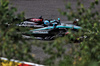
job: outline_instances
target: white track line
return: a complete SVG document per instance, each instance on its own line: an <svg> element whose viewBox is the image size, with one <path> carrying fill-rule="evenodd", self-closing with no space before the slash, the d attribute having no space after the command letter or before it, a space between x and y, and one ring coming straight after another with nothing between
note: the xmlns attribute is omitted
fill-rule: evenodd
<svg viewBox="0 0 100 66"><path fill-rule="evenodd" d="M45 65L41 65L33 63L22 61L12 59L9 61L13 61L14 62L26 64L38 66L43 66ZM7 58L1 57L0 58L2 60L9 60Z"/></svg>

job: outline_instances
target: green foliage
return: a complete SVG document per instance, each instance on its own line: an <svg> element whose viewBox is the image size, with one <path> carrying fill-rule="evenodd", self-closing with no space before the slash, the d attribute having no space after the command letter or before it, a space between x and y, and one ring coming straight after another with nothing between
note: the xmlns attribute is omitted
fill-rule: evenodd
<svg viewBox="0 0 100 66"><path fill-rule="evenodd" d="M27 28L18 27L15 25L23 21L24 15L24 13L22 13L15 15L15 13L17 10L16 8L11 6L10 8L9 5L9 1L7 0L0 0L0 57L5 57L9 59L12 59L25 60L23 61L27 60L25 61L31 60L35 60L31 58L33 58L30 54L31 50L30 49L31 45L22 38L21 32L26 31L27 31Z"/></svg>
<svg viewBox="0 0 100 66"><path fill-rule="evenodd" d="M99 12L95 10L95 6L98 5L99 1L100 0L96 0L93 2L91 2L89 7L87 8L85 8L83 4L82 4L80 0L77 0L77 11L71 10L73 9L68 7L71 7L70 3L67 7L68 12L65 13L65 12L60 11L61 14L64 13L63 15L67 16L69 20L77 18L81 21L78 22L78 26L79 24L82 28L82 32L80 33L81 32L77 33L84 36L87 36L87 38L84 38L82 42L79 44L80 48L80 50L79 48L80 52L76 52L76 55L74 56L78 56L82 58L82 62L80 64L79 61L76 60L75 63L76 65L75 66L79 65L80 66L80 65L83 66L81 65L85 66L85 65L90 63L93 62L92 65L94 66L98 66L98 64L100 61L100 50L99 52L100 48L99 49L100 45L100 36L99 38L100 34L100 24L99 19L100 21L100 16ZM88 65L91 66L91 65L92 64ZM92 60L94 61L91 61Z"/></svg>
<svg viewBox="0 0 100 66"><path fill-rule="evenodd" d="M32 44L24 40L19 32L27 31L27 28L23 28L15 26L16 23L22 22L24 17L24 13L22 13L17 15L13 14L18 10L16 8L12 7L10 8L8 7L9 3L7 0L0 0L0 56L6 57L10 59L13 58L20 60L32 60L34 61L33 57L30 54L30 49L31 45L35 45L41 47L44 51L46 53L50 55L51 56L42 62L41 63L46 65L53 66L99 66L100 62L100 27L99 28L100 24L99 19L100 19L100 15L98 11L93 11L91 10L95 10L95 6L99 4L98 1L98 0L93 1L95 2L91 2L89 7L87 8L84 7L84 4L81 3L80 0L77 0L77 8L75 12L71 7L71 3L68 3L66 6L67 12L62 12L64 11L59 10L62 15L67 16L69 20L72 20L77 18L79 19L78 26L79 24L82 28L83 29L73 35L73 34L69 29L70 34L64 37L58 38L56 40L48 42L35 41L34 40ZM75 40L80 40L79 36L87 36L87 38L83 38L82 41L83 42L75 43L74 39ZM16 20L16 17L21 18ZM6 25L9 24L10 24L10 26Z"/></svg>
<svg viewBox="0 0 100 66"><path fill-rule="evenodd" d="M78 26L79 24L82 28L82 30L79 30L79 32L73 34L69 29L70 34L62 38L61 36L61 38L57 38L57 39L51 42L49 42L45 44L42 46L44 51L50 55L50 57L46 60L44 62L45 65L56 66L99 66L100 62L100 47L99 49L100 45L100 21L99 23L100 16L99 12L95 10L96 5L98 5L98 0L96 0L93 2L91 2L89 7L87 8L84 7L84 4L81 3L81 0L77 0L77 9L75 10L74 11L71 7L71 3L68 3L66 6L66 8L67 12L64 12L60 10L59 11L61 14L68 17L68 19L72 21L77 18L79 19ZM77 43L73 43L75 42L71 40L77 40L75 39L76 37L78 41L79 39L80 40L79 36L80 37L82 36L86 36L86 38L83 38L81 42ZM70 47L66 47L70 45L71 45ZM66 53L66 49L68 50Z"/></svg>
<svg viewBox="0 0 100 66"><path fill-rule="evenodd" d="M72 66L73 64L72 60L73 62L73 60L74 59L69 56L65 56L63 60L60 61L58 65L61 66L67 66L65 65Z"/></svg>

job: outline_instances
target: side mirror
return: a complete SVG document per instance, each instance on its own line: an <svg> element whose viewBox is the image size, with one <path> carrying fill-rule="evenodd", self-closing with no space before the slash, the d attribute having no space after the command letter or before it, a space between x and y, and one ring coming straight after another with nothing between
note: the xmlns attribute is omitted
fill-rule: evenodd
<svg viewBox="0 0 100 66"><path fill-rule="evenodd" d="M58 21L61 26L60 18L58 18Z"/></svg>
<svg viewBox="0 0 100 66"><path fill-rule="evenodd" d="M58 21L60 21L60 18L58 18Z"/></svg>

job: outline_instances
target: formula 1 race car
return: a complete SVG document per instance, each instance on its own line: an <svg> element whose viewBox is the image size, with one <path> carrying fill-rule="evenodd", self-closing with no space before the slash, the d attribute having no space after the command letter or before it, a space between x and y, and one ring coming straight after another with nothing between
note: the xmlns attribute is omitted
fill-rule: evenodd
<svg viewBox="0 0 100 66"><path fill-rule="evenodd" d="M76 31L80 29L81 29L81 27L73 25L66 24L65 26L61 25L55 25L55 24L52 26L50 26L42 28L30 30L30 31L24 34L25 35L29 35L29 36L33 35L35 37L40 37L42 39L47 40L51 40L56 38L57 37L62 37L68 33L68 29L72 29L72 30Z"/></svg>
<svg viewBox="0 0 100 66"><path fill-rule="evenodd" d="M42 16L39 16L39 18L29 18L24 20L24 21L35 22L39 24L43 24L43 20Z"/></svg>
<svg viewBox="0 0 100 66"><path fill-rule="evenodd" d="M53 24L58 25L62 24L60 22L60 18L57 19L59 20L46 20L40 23L41 22L36 22L26 21L19 23L21 24L16 24L17 26L28 27L39 27L37 28L42 27L53 26Z"/></svg>

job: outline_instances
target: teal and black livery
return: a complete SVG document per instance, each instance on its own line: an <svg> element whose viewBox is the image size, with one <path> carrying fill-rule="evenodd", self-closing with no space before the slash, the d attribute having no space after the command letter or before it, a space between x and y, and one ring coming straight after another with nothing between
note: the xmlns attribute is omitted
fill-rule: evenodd
<svg viewBox="0 0 100 66"><path fill-rule="evenodd" d="M79 26L78 26L67 24L65 26L61 25L57 25L53 24L53 26L43 27L45 28L34 29L29 31L28 34L33 35L35 37L40 37L44 39L53 39L58 36L64 36L68 31L68 29L72 29L76 30L83 29Z"/></svg>

